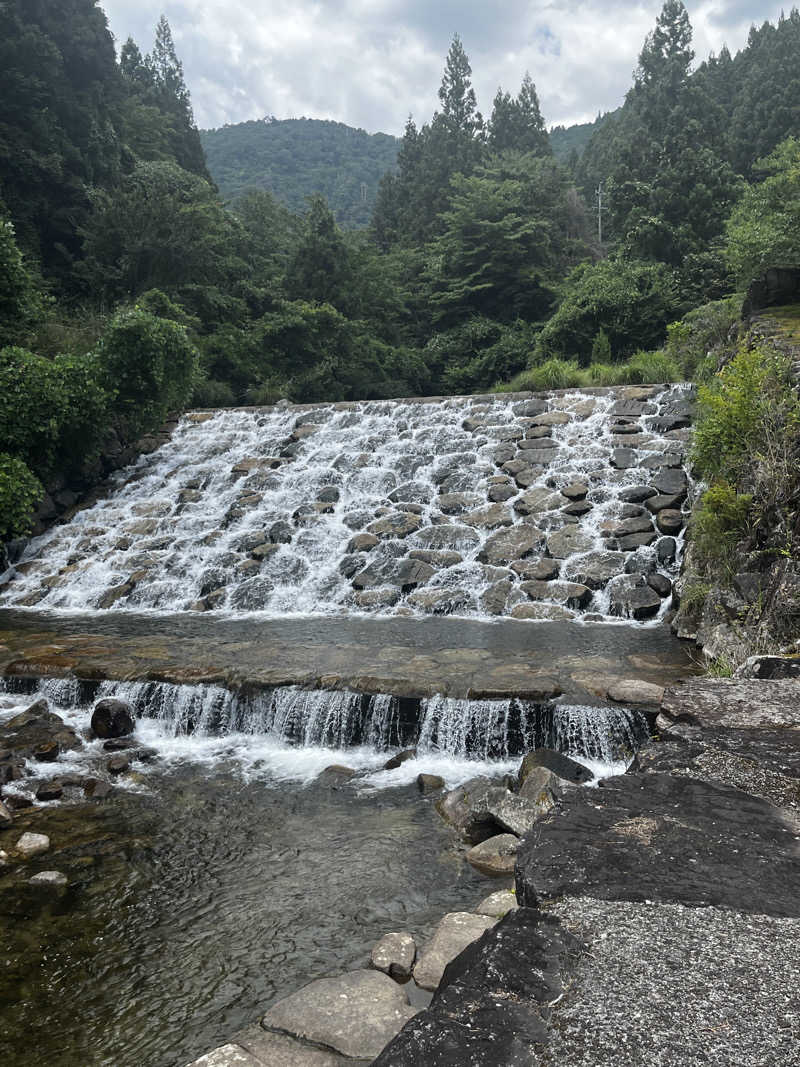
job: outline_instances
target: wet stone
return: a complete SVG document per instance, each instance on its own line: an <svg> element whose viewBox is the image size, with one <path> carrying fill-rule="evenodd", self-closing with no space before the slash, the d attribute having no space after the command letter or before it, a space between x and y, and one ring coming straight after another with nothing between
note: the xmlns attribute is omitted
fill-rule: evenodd
<svg viewBox="0 0 800 1067"><path fill-rule="evenodd" d="M560 490L562 496L566 497L569 501L583 501L588 494L589 488L585 483L580 482L576 482L568 485Z"/></svg>
<svg viewBox="0 0 800 1067"><path fill-rule="evenodd" d="M55 889L61 889L67 886L68 880L66 876L62 872L54 871L44 871L35 875L29 879L29 885Z"/></svg>
<svg viewBox="0 0 800 1067"><path fill-rule="evenodd" d="M517 403L512 406L513 413L518 417L530 418L539 416L547 411L547 402L540 399L531 399Z"/></svg>
<svg viewBox="0 0 800 1067"><path fill-rule="evenodd" d="M410 977L416 954L416 945L412 936L404 932L385 934L373 948L371 954L371 966L377 970L389 975L396 979L405 979Z"/></svg>
<svg viewBox="0 0 800 1067"><path fill-rule="evenodd" d="M616 539L616 548L623 552L636 551L639 547L649 546L656 538L656 533L653 531L648 533L644 532L621 537Z"/></svg>
<svg viewBox="0 0 800 1067"><path fill-rule="evenodd" d="M50 847L50 839L47 835L29 832L25 832L18 840L15 847L17 852L25 859L29 859L48 851Z"/></svg>
<svg viewBox="0 0 800 1067"><path fill-rule="evenodd" d="M616 580L610 588L610 611L612 615L640 620L652 617L658 612L661 606L661 597L652 589L648 586L644 578L640 575L626 575Z"/></svg>
<svg viewBox="0 0 800 1067"><path fill-rule="evenodd" d="M506 481L491 486L488 492L488 498L491 502L498 503L503 503L511 499L518 494L518 488L514 485Z"/></svg>
<svg viewBox="0 0 800 1067"><path fill-rule="evenodd" d="M564 577L593 589L601 589L613 578L623 573L626 557L624 553L608 551L598 551L589 553L567 563L564 572Z"/></svg>
<svg viewBox="0 0 800 1067"><path fill-rule="evenodd" d="M655 546L656 556L660 564L667 564L672 563L675 559L677 551L677 541L672 537L662 537L657 542Z"/></svg>
<svg viewBox="0 0 800 1067"><path fill-rule="evenodd" d="M613 527L611 534L614 537L620 538L639 533L648 533L653 531L652 521L649 516L639 516L625 519Z"/></svg>
<svg viewBox="0 0 800 1067"><path fill-rule="evenodd" d="M653 486L649 486L641 485L621 490L618 495L621 502L638 503L646 502L650 498L656 496L657 492Z"/></svg>
<svg viewBox="0 0 800 1067"><path fill-rule="evenodd" d="M669 578L659 573L652 573L646 577L647 584L661 597L665 598L671 594L672 590L672 583Z"/></svg>
<svg viewBox="0 0 800 1067"><path fill-rule="evenodd" d="M519 620L546 621L568 621L574 617L573 613L566 608L555 604L537 603L520 604L514 607L511 612L511 618Z"/></svg>
<svg viewBox="0 0 800 1067"><path fill-rule="evenodd" d="M503 563L511 563L527 556L542 545L544 535L532 525L520 525L493 534L487 539L478 557L481 562L494 564Z"/></svg>
<svg viewBox="0 0 800 1067"><path fill-rule="evenodd" d="M130 760L128 756L124 755L117 755L108 760L106 766L109 773L116 776L127 772L130 768Z"/></svg>
<svg viewBox="0 0 800 1067"><path fill-rule="evenodd" d="M508 912L518 908L518 905L515 893L510 890L500 890L491 894L483 899L476 909L476 914L489 916L498 919L502 918Z"/></svg>
<svg viewBox="0 0 800 1067"><path fill-rule="evenodd" d="M467 861L477 870L490 876L501 876L513 873L516 860L516 855L519 843L519 838L512 834L500 834L485 840L469 849L466 854Z"/></svg>
<svg viewBox="0 0 800 1067"><path fill-rule="evenodd" d="M556 777L575 784L584 784L594 779L594 773L582 764L561 753L549 748L540 748L526 754L522 763L519 774L520 781L523 785L536 768L543 768L549 771Z"/></svg>
<svg viewBox="0 0 800 1067"><path fill-rule="evenodd" d="M436 502L443 514L450 515L460 515L467 511L477 508L482 502L481 498L475 494L457 493L447 493L439 496Z"/></svg>
<svg viewBox="0 0 800 1067"><path fill-rule="evenodd" d="M414 549L408 553L409 558L423 561L438 569L445 569L459 564L463 562L463 558L459 553L442 550L436 550Z"/></svg>
<svg viewBox="0 0 800 1067"><path fill-rule="evenodd" d="M93 710L91 721L91 729L95 736L105 739L126 736L132 733L134 729L135 723L132 707L126 702L115 698L106 698L97 702Z"/></svg>
<svg viewBox="0 0 800 1067"><path fill-rule="evenodd" d="M684 524L684 516L680 511L673 509L666 509L659 512L656 517L656 524L660 532L666 535L673 535L679 532L682 528Z"/></svg>
<svg viewBox="0 0 800 1067"><path fill-rule="evenodd" d="M564 514L568 516L578 518L588 513L593 509L593 505L587 501L577 501L561 509Z"/></svg>
<svg viewBox="0 0 800 1067"><path fill-rule="evenodd" d="M60 799L63 795L64 786L62 782L58 780L54 780L40 785L36 791L36 800L43 802L52 801Z"/></svg>
<svg viewBox="0 0 800 1067"><path fill-rule="evenodd" d="M525 515L533 515L548 511L555 510L563 506L563 501L559 494L548 488L540 487L528 490L514 502L513 507L518 514Z"/></svg>
<svg viewBox="0 0 800 1067"><path fill-rule="evenodd" d="M462 515L462 521L468 525L490 530L502 527L509 527L514 523L509 509L501 504L494 504Z"/></svg>
<svg viewBox="0 0 800 1067"><path fill-rule="evenodd" d="M441 776L428 774L424 773L420 773L417 777L417 786L420 792L424 795L429 795L433 793L438 792L444 788L445 782Z"/></svg>
<svg viewBox="0 0 800 1067"><path fill-rule="evenodd" d="M379 538L403 538L419 530L422 525L422 521L419 517L407 512L396 512L371 524L366 531Z"/></svg>
<svg viewBox="0 0 800 1067"><path fill-rule="evenodd" d="M653 479L653 484L659 493L666 495L679 495L685 493L688 487L688 480L685 472L681 469L673 469L669 468L658 471Z"/></svg>
<svg viewBox="0 0 800 1067"><path fill-rule="evenodd" d="M529 560L515 561L511 566L512 570L522 579L528 581L546 582L558 576L560 569L560 563L556 560L544 557L537 560Z"/></svg>
<svg viewBox="0 0 800 1067"><path fill-rule="evenodd" d="M558 581L543 582L531 581L521 582L520 588L530 599L554 601L574 610L579 610L588 606L592 599L592 591L583 585L572 582Z"/></svg>
<svg viewBox="0 0 800 1067"><path fill-rule="evenodd" d="M685 494L671 495L657 494L646 500L645 505L652 514L656 514L660 511L667 509L679 509L681 504L685 498Z"/></svg>
<svg viewBox="0 0 800 1067"><path fill-rule="evenodd" d="M547 550L551 557L558 559L565 559L577 553L590 551L593 546L593 540L591 536L577 528L569 526L552 534L547 538Z"/></svg>

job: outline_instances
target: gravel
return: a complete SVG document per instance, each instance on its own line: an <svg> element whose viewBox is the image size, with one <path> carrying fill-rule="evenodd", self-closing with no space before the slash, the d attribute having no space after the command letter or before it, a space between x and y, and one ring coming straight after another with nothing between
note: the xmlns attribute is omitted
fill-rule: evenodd
<svg viewBox="0 0 800 1067"><path fill-rule="evenodd" d="M565 898L549 909L589 947L564 997L552 1006L551 1041L542 1054L542 1064L551 1067L759 1067L798 1067L800 1063L800 920L670 904L607 902L586 898Z"/></svg>

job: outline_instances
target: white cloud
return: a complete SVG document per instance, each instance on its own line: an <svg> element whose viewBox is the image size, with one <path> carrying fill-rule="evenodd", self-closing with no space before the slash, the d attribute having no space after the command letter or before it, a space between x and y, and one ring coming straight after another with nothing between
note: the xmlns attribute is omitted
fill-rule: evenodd
<svg viewBox="0 0 800 1067"><path fill-rule="evenodd" d="M515 93L527 68L536 83L546 121L550 124L584 121L621 104L646 33L653 27L661 2L630 3L577 0L568 5L538 0L505 0L504 4L446 0L275 0L99 0L109 16L110 27L120 41L132 34L144 52L150 49L155 25L162 11L167 14L184 68L198 124L207 127L265 116L330 118L373 131L400 133L410 111L420 124L429 118L437 104L437 91L451 35L458 31L470 58L480 108L487 114L498 85ZM726 42L733 52L744 45L750 23L777 18L781 7L763 2L746 6L741 1L706 0L689 10L695 30L695 51L700 59Z"/></svg>

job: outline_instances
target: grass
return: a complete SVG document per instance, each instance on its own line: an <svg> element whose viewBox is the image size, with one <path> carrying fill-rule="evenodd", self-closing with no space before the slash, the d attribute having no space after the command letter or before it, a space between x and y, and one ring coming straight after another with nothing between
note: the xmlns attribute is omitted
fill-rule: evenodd
<svg viewBox="0 0 800 1067"><path fill-rule="evenodd" d="M800 303L781 307L764 309L761 313L765 318L776 321L781 326L781 331L791 343L800 345Z"/></svg>
<svg viewBox="0 0 800 1067"><path fill-rule="evenodd" d="M507 383L500 383L494 387L493 392L517 392L636 384L658 384L683 380L679 364L663 350L654 352L638 352L626 363L597 363L581 369L576 361L553 358L519 373Z"/></svg>

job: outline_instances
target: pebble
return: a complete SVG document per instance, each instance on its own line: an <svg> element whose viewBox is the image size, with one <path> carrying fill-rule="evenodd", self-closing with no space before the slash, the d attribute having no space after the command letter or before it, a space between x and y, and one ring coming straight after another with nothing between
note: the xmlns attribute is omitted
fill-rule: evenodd
<svg viewBox="0 0 800 1067"><path fill-rule="evenodd" d="M62 872L56 871L43 871L33 876L29 881L30 885L58 888L65 887L68 883L68 879Z"/></svg>

